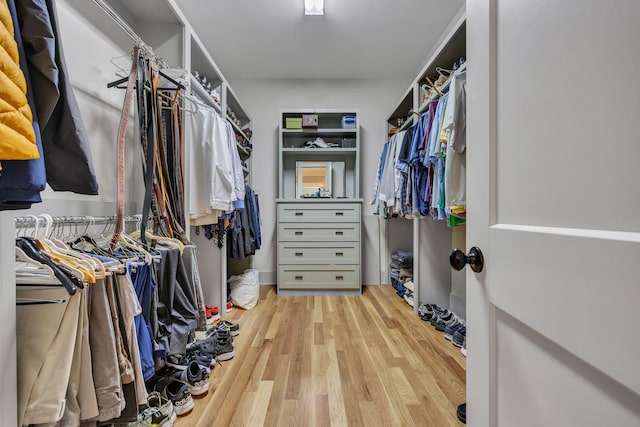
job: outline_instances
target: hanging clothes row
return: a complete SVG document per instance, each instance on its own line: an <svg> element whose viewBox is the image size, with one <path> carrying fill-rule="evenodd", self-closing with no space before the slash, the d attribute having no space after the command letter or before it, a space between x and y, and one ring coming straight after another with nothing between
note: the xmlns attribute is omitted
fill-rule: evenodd
<svg viewBox="0 0 640 427"><path fill-rule="evenodd" d="M238 208L244 208L245 190L244 174L240 157L236 145L236 138L235 133L230 123L214 109L189 97L194 109L188 113L191 166L189 172L190 197L189 204L190 222L193 226L212 224L216 224L219 217Z"/></svg>
<svg viewBox="0 0 640 427"><path fill-rule="evenodd" d="M94 171L87 133L68 76L62 44L58 31L57 13L53 0L35 1L0 0L0 23L3 27L0 72L3 82L0 98L7 107L0 115L0 210L29 208L32 204L41 202L40 192L44 190L47 183L56 191L71 191L76 193L94 195L98 194L98 186Z"/></svg>
<svg viewBox="0 0 640 427"><path fill-rule="evenodd" d="M382 150L377 171L375 188L371 204L377 204L379 210L386 218L394 216L430 216L434 219L447 221L451 227L465 222L466 210L466 63L462 63L451 75L447 83L448 91L438 90L426 100L424 107L426 111L420 115L413 125L407 129L402 129L393 134Z"/></svg>
<svg viewBox="0 0 640 427"><path fill-rule="evenodd" d="M228 243L228 257L236 259L243 259L255 253L261 246L261 229L258 196L249 186L246 186L245 201L245 207L235 211L230 226L230 231Z"/></svg>
<svg viewBox="0 0 640 427"><path fill-rule="evenodd" d="M141 230L120 234L118 243L113 251L108 250L115 226L114 218L53 218L45 216L17 218L16 260L17 306L18 393L20 425L54 423L62 421L62 425L79 425L86 422L128 422L136 420L139 406L147 401L146 383L164 364L163 360L169 355L185 353L189 338L197 328L206 329L206 320L194 248L183 244L177 239L155 236L146 231L148 245L140 242ZM71 278L75 288L68 287L63 280L64 276ZM126 218L129 224L134 221L140 226L140 216ZM41 219L47 227L37 228Z"/></svg>

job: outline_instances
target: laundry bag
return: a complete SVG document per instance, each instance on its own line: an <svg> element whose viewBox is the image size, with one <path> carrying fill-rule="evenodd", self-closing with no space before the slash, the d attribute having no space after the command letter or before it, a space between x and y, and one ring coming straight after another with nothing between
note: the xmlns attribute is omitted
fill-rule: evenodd
<svg viewBox="0 0 640 427"><path fill-rule="evenodd" d="M243 274L236 276L231 276L228 280L230 288L230 293L232 302L235 306L247 309L255 307L258 302L260 286L259 281L259 272L255 269L247 269Z"/></svg>

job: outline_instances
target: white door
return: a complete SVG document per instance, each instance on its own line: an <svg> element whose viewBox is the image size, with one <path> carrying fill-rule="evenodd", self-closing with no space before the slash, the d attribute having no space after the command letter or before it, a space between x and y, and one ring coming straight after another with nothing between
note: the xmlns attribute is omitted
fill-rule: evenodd
<svg viewBox="0 0 640 427"><path fill-rule="evenodd" d="M481 247L485 260L484 272L477 274L467 269L468 376L467 413L469 426L531 427L640 426L640 0L467 0L468 98L468 245Z"/></svg>

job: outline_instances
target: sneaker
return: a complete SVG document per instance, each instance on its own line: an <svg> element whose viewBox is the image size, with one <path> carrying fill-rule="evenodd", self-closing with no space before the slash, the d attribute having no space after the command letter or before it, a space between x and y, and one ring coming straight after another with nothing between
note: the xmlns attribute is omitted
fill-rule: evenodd
<svg viewBox="0 0 640 427"><path fill-rule="evenodd" d="M212 335L217 333L220 331L228 331L231 336L236 336L240 334L239 327L239 322L234 322L227 320L222 320L213 327L207 331L207 335Z"/></svg>
<svg viewBox="0 0 640 427"><path fill-rule="evenodd" d="M190 362L189 359L186 355L169 355L165 357L165 365L173 368L179 370L186 370Z"/></svg>
<svg viewBox="0 0 640 427"><path fill-rule="evenodd" d="M436 330L440 332L444 332L446 328L450 325L454 324L459 323L459 321L457 317L451 312L448 313L452 315L450 316L441 316L436 323L435 328Z"/></svg>
<svg viewBox="0 0 640 427"><path fill-rule="evenodd" d="M447 309L440 309L438 310L434 310L434 314L430 320L431 325L435 328L440 321L444 322L448 322L452 320L454 316L452 312Z"/></svg>
<svg viewBox="0 0 640 427"><path fill-rule="evenodd" d="M196 349L187 349L187 356L190 361L195 361L201 366L206 368L208 373L210 373L210 367L215 365L215 359L208 355L203 353Z"/></svg>
<svg viewBox="0 0 640 427"><path fill-rule="evenodd" d="M418 309L418 314L423 321L430 321L433 316L435 310L438 309L437 305L433 304L421 303Z"/></svg>
<svg viewBox="0 0 640 427"><path fill-rule="evenodd" d="M227 301L226 306L226 310L227 314L228 312L232 311L233 307L233 303L231 301Z"/></svg>
<svg viewBox="0 0 640 427"><path fill-rule="evenodd" d="M467 356L466 341L466 336L463 341L462 348L461 347L461 352L465 357Z"/></svg>
<svg viewBox="0 0 640 427"><path fill-rule="evenodd" d="M457 347L462 347L465 341L466 335L466 326L462 326L462 327L455 331L452 337L452 344Z"/></svg>
<svg viewBox="0 0 640 427"><path fill-rule="evenodd" d="M206 370L196 362L192 361L186 370L176 372L175 378L181 381L187 385L192 396L198 396L206 393L209 389L209 375Z"/></svg>
<svg viewBox="0 0 640 427"><path fill-rule="evenodd" d="M456 414L459 421L463 423L464 424L466 424L466 403L462 403L464 404L460 404L457 408Z"/></svg>
<svg viewBox="0 0 640 427"><path fill-rule="evenodd" d="M412 307L414 307L414 300L413 293L408 293L407 291L403 297L403 298L408 305Z"/></svg>
<svg viewBox="0 0 640 427"><path fill-rule="evenodd" d="M218 362L228 360L234 357L234 346L230 343L224 343L214 338L211 338L196 344L201 352L205 354L209 355L213 358Z"/></svg>
<svg viewBox="0 0 640 427"><path fill-rule="evenodd" d="M183 415L193 410L194 404L189 388L186 384L179 380L166 377L163 377L154 385L154 391L159 392L162 396L171 401L174 411L178 416Z"/></svg>
<svg viewBox="0 0 640 427"><path fill-rule="evenodd" d="M455 321L446 326L444 330L444 338L451 341L453 337L453 334L459 329L464 327L464 323L458 319Z"/></svg>
<svg viewBox="0 0 640 427"><path fill-rule="evenodd" d="M206 324L208 325L212 325L216 320L220 319L220 316L218 306L213 306L205 305L206 320Z"/></svg>
<svg viewBox="0 0 640 427"><path fill-rule="evenodd" d="M167 417L169 421L167 425L173 426L173 425L176 420L177 416L173 408L173 404L167 399L163 397L160 393L156 392L151 392L148 396L147 404L149 408L153 408L157 409L160 413Z"/></svg>
<svg viewBox="0 0 640 427"><path fill-rule="evenodd" d="M116 427L124 426L129 427L172 427L175 421L163 413L157 408L144 405L140 407L140 410L136 421L124 424L112 424ZM175 417L172 407L171 410ZM170 402L168 406L172 406Z"/></svg>

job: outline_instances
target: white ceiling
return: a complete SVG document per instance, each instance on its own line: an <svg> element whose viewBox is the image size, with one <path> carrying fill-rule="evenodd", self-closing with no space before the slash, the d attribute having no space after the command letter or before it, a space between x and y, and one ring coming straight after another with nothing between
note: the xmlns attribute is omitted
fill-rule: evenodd
<svg viewBox="0 0 640 427"><path fill-rule="evenodd" d="M178 0L177 2L224 74L231 79L282 78L316 79L387 78L411 80L416 75L434 45L465 0L325 0L325 16L303 16L303 0Z"/></svg>

